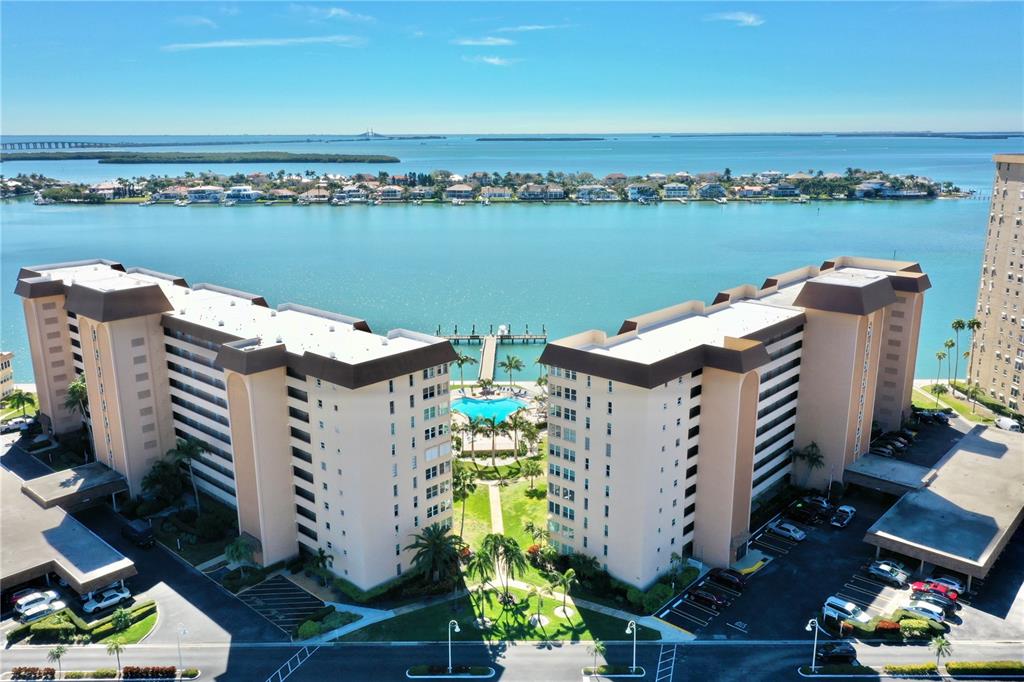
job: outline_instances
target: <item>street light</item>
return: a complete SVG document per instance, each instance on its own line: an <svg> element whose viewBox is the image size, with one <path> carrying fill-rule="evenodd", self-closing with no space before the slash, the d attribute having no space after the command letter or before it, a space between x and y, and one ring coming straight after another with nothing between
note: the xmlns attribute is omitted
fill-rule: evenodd
<svg viewBox="0 0 1024 682"><path fill-rule="evenodd" d="M447 667L448 674L452 674L452 632L459 633L460 629L457 621L453 619L448 622L448 669Z"/></svg>
<svg viewBox="0 0 1024 682"><path fill-rule="evenodd" d="M186 636L189 634L187 629L183 623L179 623L178 628L176 632L177 638L177 647L179 662L179 670L183 669L182 657L181 648L181 638Z"/></svg>
<svg viewBox="0 0 1024 682"><path fill-rule="evenodd" d="M636 668L636 649L637 627L636 620L630 620L624 633L633 635L633 649L632 664L630 669L631 673L634 673Z"/></svg>
<svg viewBox="0 0 1024 682"><path fill-rule="evenodd" d="M811 671L813 674L816 669L816 655L818 636L818 621L812 617L807 624L805 630L809 632L813 630L814 634L814 642L812 654Z"/></svg>

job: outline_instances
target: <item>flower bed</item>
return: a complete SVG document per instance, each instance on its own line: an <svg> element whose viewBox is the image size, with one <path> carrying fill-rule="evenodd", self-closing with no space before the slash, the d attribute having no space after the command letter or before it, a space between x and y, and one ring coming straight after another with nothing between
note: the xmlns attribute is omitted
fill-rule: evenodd
<svg viewBox="0 0 1024 682"><path fill-rule="evenodd" d="M69 640L77 637L86 641L92 641L114 634L113 613L109 616L87 623L69 608L65 608L34 623L22 625L11 630L7 636L8 642L16 642L31 636L33 643L43 643ZM155 601L149 600L132 606L129 610L130 626L156 613L157 607Z"/></svg>
<svg viewBox="0 0 1024 682"><path fill-rule="evenodd" d="M490 678L495 675L495 671L491 667L461 665L453 666L449 674L447 665L438 665L419 665L409 668L406 673L406 677L411 678L416 678L420 677L425 678L457 676L464 677Z"/></svg>

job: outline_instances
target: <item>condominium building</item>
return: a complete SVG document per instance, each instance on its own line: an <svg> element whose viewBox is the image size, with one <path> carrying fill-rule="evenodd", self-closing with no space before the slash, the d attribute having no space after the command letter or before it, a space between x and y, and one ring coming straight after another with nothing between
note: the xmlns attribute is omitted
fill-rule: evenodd
<svg viewBox="0 0 1024 682"><path fill-rule="evenodd" d="M262 297L209 284L188 285L183 278L97 260L22 268L16 290L23 300L42 421L57 434L80 428L83 418L63 406L68 383L79 373L85 376L89 400L88 418L97 459L123 475L133 498L141 492L143 476L182 437L203 440L207 449L193 467L199 487L237 509L240 531L255 541L257 561L265 565L293 556L301 549L314 554L321 548L333 557L333 572L366 590L408 570L412 554L404 549L420 526L451 521L448 364L456 355L447 340L401 329L375 335L364 320L292 304L271 308Z"/></svg>
<svg viewBox="0 0 1024 682"><path fill-rule="evenodd" d="M12 352L0 351L0 400L4 399L14 391L13 360L14 355Z"/></svg>
<svg viewBox="0 0 1024 682"><path fill-rule="evenodd" d="M728 566L745 553L752 511L797 472L796 483L821 488L844 477L844 468L868 450L873 419L884 429L897 428L909 410L924 293L931 285L916 263L844 257L767 278L761 286L744 285L718 293L711 306L694 300L626 320L615 336L592 330L548 344L540 360L549 366L549 530L560 551L592 554L617 578L637 586L647 586L669 567L672 554L691 555L711 565ZM794 463L793 450L813 442L819 446L825 466L811 471Z"/></svg>
<svg viewBox="0 0 1024 682"><path fill-rule="evenodd" d="M1024 300L1021 295L1024 286L1024 154L1001 154L994 156L996 168L979 289L976 316L983 326L974 334L974 343L971 380L989 396L1017 412L1021 411L1021 378L1024 373Z"/></svg>

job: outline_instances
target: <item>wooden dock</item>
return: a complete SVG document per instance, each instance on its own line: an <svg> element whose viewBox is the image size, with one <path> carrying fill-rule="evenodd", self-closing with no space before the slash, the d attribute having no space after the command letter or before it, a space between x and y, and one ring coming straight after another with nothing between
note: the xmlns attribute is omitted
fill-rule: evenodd
<svg viewBox="0 0 1024 682"><path fill-rule="evenodd" d="M498 344L531 343L539 343L546 344L548 338L546 327L542 325L541 333L530 333L528 325L522 333L513 333L510 327L508 328L500 327L495 333L494 325L490 325L487 333L477 332L476 325L472 325L470 333L460 333L457 324L452 334L444 334L439 324L436 336L445 338L454 344L483 344L487 338L494 338Z"/></svg>
<svg viewBox="0 0 1024 682"><path fill-rule="evenodd" d="M496 355L498 343L497 337L490 335L483 337L482 344L480 366L479 379L483 380L485 379L493 381L496 361Z"/></svg>

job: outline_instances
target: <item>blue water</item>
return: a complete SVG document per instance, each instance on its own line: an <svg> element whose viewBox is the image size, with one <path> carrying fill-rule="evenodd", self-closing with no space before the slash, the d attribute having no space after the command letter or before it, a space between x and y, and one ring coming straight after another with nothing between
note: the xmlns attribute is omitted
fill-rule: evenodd
<svg viewBox="0 0 1024 682"><path fill-rule="evenodd" d="M212 282L265 295L272 305L295 302L365 318L376 332L401 327L434 333L511 324L512 332L546 330L553 339L592 328L615 333L624 318L691 299L712 300L718 291L745 283L760 284L767 276L843 254L918 260L935 285L926 298L917 376L935 375L934 353L951 334L949 320L973 315L987 219L987 201L976 199L921 202L689 205L555 205L311 207L34 206L24 201L0 203L0 347L15 351L16 380L32 381L20 301L13 293L18 267L99 256L180 275L191 283ZM347 146L392 154L411 160L387 171L440 168L463 172L520 168L634 172L717 169L843 169L848 165L922 174L983 190L991 185L993 152L1012 151L1019 141L876 138L797 138L767 137L675 138L627 136L599 143L474 143L468 139L425 141L351 143ZM0 167L7 176L19 169L80 181L149 172L133 166L106 167L90 162L21 162ZM511 352L525 361L521 379L536 378L540 344L499 347L498 360ZM237 173L241 166L223 166L218 172ZM466 378L475 377L476 367L466 366ZM346 145L308 146L320 150Z"/></svg>
<svg viewBox="0 0 1024 682"><path fill-rule="evenodd" d="M494 418L496 422L501 422L514 412L528 406L525 402L511 398L500 398L492 400L481 400L470 398L457 398L452 400L452 409L461 413L470 418Z"/></svg>

